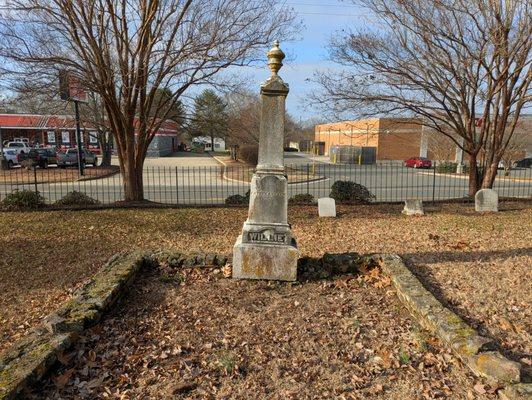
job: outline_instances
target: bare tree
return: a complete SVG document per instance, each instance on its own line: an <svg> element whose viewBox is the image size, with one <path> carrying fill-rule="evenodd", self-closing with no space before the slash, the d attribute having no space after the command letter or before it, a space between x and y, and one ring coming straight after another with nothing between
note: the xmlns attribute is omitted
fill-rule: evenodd
<svg viewBox="0 0 532 400"><path fill-rule="evenodd" d="M259 95L245 88L240 87L237 91L228 94L225 99L227 104L228 114L228 134L227 132L228 139L231 144L241 144L258 145L259 139L261 104ZM285 143L288 144L291 140L298 141L309 136L302 133L303 130L299 123L288 113L285 114Z"/></svg>
<svg viewBox="0 0 532 400"><path fill-rule="evenodd" d="M0 21L0 56L7 60L3 67L12 78L35 87L54 84L54 79L60 69L67 69L76 73L82 80L87 89L99 95L105 108L110 129L114 135L125 185L125 201L143 200L142 170L147 149L155 134L183 93L193 85L212 84L219 73L230 66L249 64L258 60L266 45L276 38L289 39L297 29L292 12L284 8L280 0L86 0L11 0L8 11ZM173 95L158 103L157 91L166 88Z"/></svg>
<svg viewBox="0 0 532 400"><path fill-rule="evenodd" d="M497 166L511 139L522 111L530 103L532 27L532 0L353 0L375 14L379 26L336 36L330 43L330 58L345 68L339 73L324 72L316 74L316 79L324 90L315 101L340 113L350 110L362 110L359 116L391 115L414 116L421 119L423 124L448 137L468 154L470 162L469 177L469 192L471 196L480 188L491 188L497 173Z"/></svg>
<svg viewBox="0 0 532 400"><path fill-rule="evenodd" d="M239 91L231 93L226 96L226 101L228 105L228 141L232 144L247 144L258 145L259 140L260 118L260 111L261 107L260 98L257 94L245 89L240 89Z"/></svg>
<svg viewBox="0 0 532 400"><path fill-rule="evenodd" d="M502 166L504 169L505 175L509 175L511 169L515 162L525 157L527 149L532 149L532 120L523 118L519 122L515 132L508 144L504 153L501 159L502 161Z"/></svg>
<svg viewBox="0 0 532 400"><path fill-rule="evenodd" d="M107 167L111 165L112 149L113 138L110 133L111 129L103 102L96 92L89 92L87 96L87 100L80 109L81 109L80 116L82 123L94 129L102 157L100 166Z"/></svg>

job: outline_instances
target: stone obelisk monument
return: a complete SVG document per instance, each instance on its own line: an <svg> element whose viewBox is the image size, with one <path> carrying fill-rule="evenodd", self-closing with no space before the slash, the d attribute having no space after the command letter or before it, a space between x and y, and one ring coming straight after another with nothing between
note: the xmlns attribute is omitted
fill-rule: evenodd
<svg viewBox="0 0 532 400"><path fill-rule="evenodd" d="M268 64L272 74L261 86L261 98L262 102L259 147L258 165L251 182L250 199L248 218L244 224L242 233L235 243L233 253L233 277L244 279L266 279L292 281L297 279L297 262L299 254L287 220L288 184L285 174L283 154L285 114L285 100L289 91L288 87L278 75L285 55L279 48L279 44L276 40L273 47L268 53Z"/></svg>

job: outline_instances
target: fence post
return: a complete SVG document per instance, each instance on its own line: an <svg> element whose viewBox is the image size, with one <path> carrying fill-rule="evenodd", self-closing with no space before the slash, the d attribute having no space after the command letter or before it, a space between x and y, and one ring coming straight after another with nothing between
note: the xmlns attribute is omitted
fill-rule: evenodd
<svg viewBox="0 0 532 400"><path fill-rule="evenodd" d="M178 168L176 165L175 169L176 183L176 205L180 204L179 203L179 191L178 174Z"/></svg>
<svg viewBox="0 0 532 400"><path fill-rule="evenodd" d="M309 183L310 175L310 164L307 163L306 170L307 168L307 195L309 195L310 191L309 192L309 187L310 181Z"/></svg>
<svg viewBox="0 0 532 400"><path fill-rule="evenodd" d="M433 206L435 203L435 190L436 172L436 168L437 164L435 160L433 168L433 174L432 191L432 200Z"/></svg>
<svg viewBox="0 0 532 400"><path fill-rule="evenodd" d="M35 166L31 169L33 169L34 179L34 187L36 194L38 190L37 183L37 177L36 168Z"/></svg>

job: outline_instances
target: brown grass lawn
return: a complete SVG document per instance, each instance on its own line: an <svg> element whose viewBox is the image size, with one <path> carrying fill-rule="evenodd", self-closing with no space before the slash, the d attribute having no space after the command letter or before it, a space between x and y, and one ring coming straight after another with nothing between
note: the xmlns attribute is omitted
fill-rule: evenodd
<svg viewBox="0 0 532 400"><path fill-rule="evenodd" d="M425 217L406 217L400 214L401 207L388 205L340 207L338 219L318 219L316 207L295 207L290 209L290 220L303 255L320 256L326 252L395 252L403 256L411 268L437 296L485 334L495 338L505 353L526 365L531 363L532 342L531 338L532 268L532 209L529 203L506 203L499 214L476 214L470 205L445 205L430 209ZM207 208L203 209L169 209L27 212L0 212L0 350L24 334L63 301L113 254L119 251L140 248L170 248L183 251L205 251L229 253L246 217L246 209Z"/></svg>

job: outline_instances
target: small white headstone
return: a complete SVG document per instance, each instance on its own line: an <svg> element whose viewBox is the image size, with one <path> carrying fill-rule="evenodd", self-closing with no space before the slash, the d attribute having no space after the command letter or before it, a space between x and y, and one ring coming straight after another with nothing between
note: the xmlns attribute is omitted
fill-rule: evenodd
<svg viewBox="0 0 532 400"><path fill-rule="evenodd" d="M495 190L491 189L480 189L475 195L475 211L480 212L498 212L498 194Z"/></svg>
<svg viewBox="0 0 532 400"><path fill-rule="evenodd" d="M405 202L405 206L402 212L404 214L409 215L407 216L414 215L424 215L423 207L423 203L421 199L406 199Z"/></svg>
<svg viewBox="0 0 532 400"><path fill-rule="evenodd" d="M336 217L336 213L335 200L332 198L326 197L324 198L319 198L318 201L318 209L319 217Z"/></svg>

